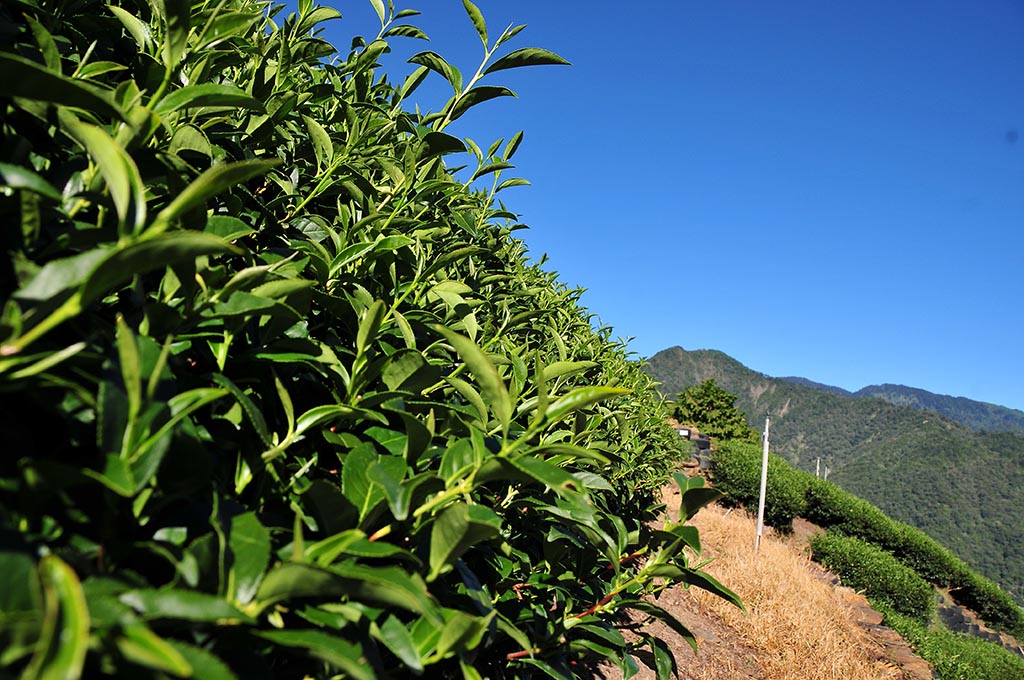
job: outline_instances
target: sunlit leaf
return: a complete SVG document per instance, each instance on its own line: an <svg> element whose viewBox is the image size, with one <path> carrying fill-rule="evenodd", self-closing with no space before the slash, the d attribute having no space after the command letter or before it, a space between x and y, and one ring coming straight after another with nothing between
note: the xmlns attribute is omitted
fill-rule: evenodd
<svg viewBox="0 0 1024 680"><path fill-rule="evenodd" d="M433 580L447 569L468 550L476 544L499 535L501 528L501 519L490 509L481 505L469 505L460 502L447 507L435 521L431 532L430 551L430 574L427 581Z"/></svg>
<svg viewBox="0 0 1024 680"><path fill-rule="evenodd" d="M34 171L24 167L0 162L0 186L21 190L27 190L57 201L63 200L60 192Z"/></svg>
<svg viewBox="0 0 1024 680"><path fill-rule="evenodd" d="M206 201L240 183L264 174L277 165L277 161L251 160L215 165L204 172L179 194L174 199L171 203L157 214L146 233L150 236L161 233L167 229L181 216L194 208L201 206Z"/></svg>
<svg viewBox="0 0 1024 680"><path fill-rule="evenodd" d="M570 65L570 63L555 53L539 48L520 48L504 56L493 63L484 72L488 74L506 69L540 65Z"/></svg>
<svg viewBox="0 0 1024 680"><path fill-rule="evenodd" d="M505 385L494 364L480 348L470 339L453 332L442 326L435 326L435 330L443 336L454 348L475 376L482 388L484 397L503 429L507 431L512 414L512 403Z"/></svg>
<svg viewBox="0 0 1024 680"><path fill-rule="evenodd" d="M463 0L463 5L475 28L485 48L489 46L487 30L484 18L481 12L477 6L469 0Z"/></svg>
<svg viewBox="0 0 1024 680"><path fill-rule="evenodd" d="M57 556L47 554L39 562L39 581L42 587L45 612L36 651L22 677L33 679L68 678L75 680L81 676L89 643L89 614L81 585L75 572Z"/></svg>
<svg viewBox="0 0 1024 680"><path fill-rule="evenodd" d="M155 113L165 115L187 107L220 106L260 111L264 109L260 102L244 91L234 86L220 83L201 83L180 88L173 91L161 99L154 108Z"/></svg>

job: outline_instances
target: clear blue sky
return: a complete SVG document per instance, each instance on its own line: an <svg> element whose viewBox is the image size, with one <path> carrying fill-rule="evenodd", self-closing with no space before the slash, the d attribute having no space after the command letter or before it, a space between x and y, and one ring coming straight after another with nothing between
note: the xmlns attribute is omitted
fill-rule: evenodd
<svg viewBox="0 0 1024 680"><path fill-rule="evenodd" d="M850 389L888 381L1024 409L1024 1L967 2L765 2L478 0L493 36L510 23L529 25L508 47L541 46L572 61L573 67L539 67L496 73L483 82L509 86L521 96L482 104L448 130L485 146L522 128L526 138L514 162L532 186L502 192L507 204L531 229L522 233L535 258L546 252L564 282L587 289L583 303L642 357L674 345L722 350L754 369L774 376L797 375ZM459 0L421 0L397 5L423 11L411 20L431 37L430 43L399 38L383 63L395 81L413 69L404 60L420 49L434 50L471 75L483 50ZM378 24L368 1L336 2L345 19L329 23L326 37L344 51L352 34L375 36ZM447 96L439 76L413 96L423 110L438 110Z"/></svg>

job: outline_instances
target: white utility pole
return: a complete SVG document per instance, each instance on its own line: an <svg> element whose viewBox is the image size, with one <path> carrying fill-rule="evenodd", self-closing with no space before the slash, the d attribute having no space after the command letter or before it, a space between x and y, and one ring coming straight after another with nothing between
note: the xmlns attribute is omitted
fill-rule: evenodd
<svg viewBox="0 0 1024 680"><path fill-rule="evenodd" d="M819 456L816 461L816 478L820 478L820 467L821 459Z"/></svg>
<svg viewBox="0 0 1024 680"><path fill-rule="evenodd" d="M758 552L763 529L764 511L765 505L768 463L770 418L766 416L764 433L763 438L763 451L759 501L755 545L755 553Z"/></svg>

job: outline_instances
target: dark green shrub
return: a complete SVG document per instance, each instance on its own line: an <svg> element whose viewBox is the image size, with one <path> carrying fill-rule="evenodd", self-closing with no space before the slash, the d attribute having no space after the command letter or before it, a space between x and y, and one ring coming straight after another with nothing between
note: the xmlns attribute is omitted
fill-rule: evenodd
<svg viewBox="0 0 1024 680"><path fill-rule="evenodd" d="M731 502L746 506L749 511L756 510L760 488L760 475L762 460L762 449L760 445L740 440L724 440L717 443L717 449L712 457L712 473L715 485ZM811 477L807 473L793 468L777 456L770 454L769 458L765 508L765 522L783 532L792 531L792 519L803 514L806 507L805 499L808 481Z"/></svg>
<svg viewBox="0 0 1024 680"><path fill-rule="evenodd" d="M935 540L917 528L896 522L898 535L900 539L892 551L899 559L912 568L928 581L943 587L953 587L957 574L969 569L963 561Z"/></svg>
<svg viewBox="0 0 1024 680"><path fill-rule="evenodd" d="M864 541L829 532L811 538L812 557L842 579L843 584L863 592L870 601L887 604L897 611L927 624L932 619L935 609L933 590L930 584L887 552Z"/></svg>
<svg viewBox="0 0 1024 680"><path fill-rule="evenodd" d="M1005 630L1018 639L1024 639L1024 611L1012 598L999 588L997 584L965 567L955 578L951 586L950 594L958 603L972 610L992 628Z"/></svg>
<svg viewBox="0 0 1024 680"><path fill-rule="evenodd" d="M962 562L936 541L917 529L891 519L875 506L841 489L832 483L816 479L808 487L807 518L811 521L844 534L862 539L888 551L929 581L943 587L949 586L955 573L962 566Z"/></svg>
<svg viewBox="0 0 1024 680"><path fill-rule="evenodd" d="M702 434L709 435L714 441L739 440L756 444L760 439L760 434L748 425L745 413L735 406L736 397L717 385L713 378L692 386L677 395L673 405L672 416L684 425L697 427Z"/></svg>
<svg viewBox="0 0 1024 680"><path fill-rule="evenodd" d="M516 66L564 63L553 53L531 47L497 56L519 28L489 36L476 6L466 1L468 31L477 31L487 55L470 79L434 52L414 54L412 74L393 85L375 63L395 39L424 36L387 2L372 0L382 23L376 39L355 38L342 56L316 34L338 11L300 0L294 15L260 0L14 1L0 3L0 240L0 431L0 664L11 677L523 677L537 674L572 675L574 664L597 653L630 668L632 647L615 628L627 608L680 625L645 598L672 582L693 583L738 600L687 562L697 533L678 522L652 531L657 514L651 491L667 479L678 448L650 379L579 305L579 294L527 259L516 218L496 196L523 181L506 176L522 135L481 148L450 135L451 124L474 106L512 91L479 80ZM454 94L433 113L423 113L406 99L429 74L441 74ZM717 495L696 482L681 481L687 517ZM656 641L649 640L663 678L673 665ZM467 167L462 180L444 158L455 152Z"/></svg>
<svg viewBox="0 0 1024 680"><path fill-rule="evenodd" d="M1024 677L1024 659L993 642L961 634L954 633L941 627L926 627L917 620L881 606L884 616L884 624L894 629L912 645L917 655L933 664L939 677L960 680L986 680Z"/></svg>
<svg viewBox="0 0 1024 680"><path fill-rule="evenodd" d="M842 534L859 538L887 551L928 581L942 587L949 587L953 598L960 604L973 610L990 626L1018 635L1024 634L1024 613L1015 601L995 584L974 572L963 561L919 529L891 519L871 504L844 491L832 483L816 479L811 481L807 493L807 519Z"/></svg>

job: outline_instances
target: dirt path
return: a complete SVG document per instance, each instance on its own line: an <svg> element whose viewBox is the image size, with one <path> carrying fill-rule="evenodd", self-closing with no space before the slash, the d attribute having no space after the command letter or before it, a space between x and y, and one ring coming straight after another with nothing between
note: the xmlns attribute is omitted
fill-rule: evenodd
<svg viewBox="0 0 1024 680"><path fill-rule="evenodd" d="M747 607L747 614L702 590L677 587L664 591L656 601L686 625L700 642L696 656L685 640L662 624L652 624L646 631L665 641L676 655L680 677L690 680L862 680L884 678L895 680L933 680L931 665L914 655L902 638L881 624L881 615L872 610L863 596L839 585L835 577L808 559L805 549L808 537L820 529L799 520L792 537L782 538L767 533L756 556L752 549L754 522L741 511L731 511L715 506L703 510L692 521L700 529L704 550L700 559L713 558L706 570L738 593ZM653 659L642 658L638 680L654 680ZM670 516L678 517L679 491L669 491L665 499ZM602 667L602 677L612 680L623 677L618 668Z"/></svg>

